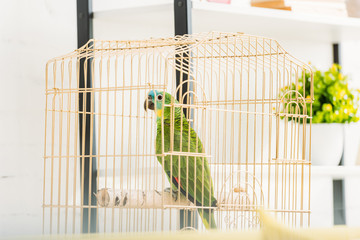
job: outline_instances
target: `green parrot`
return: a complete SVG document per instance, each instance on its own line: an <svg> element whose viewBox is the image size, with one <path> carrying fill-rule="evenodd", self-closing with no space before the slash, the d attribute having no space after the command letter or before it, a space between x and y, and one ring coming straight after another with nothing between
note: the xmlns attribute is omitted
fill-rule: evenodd
<svg viewBox="0 0 360 240"><path fill-rule="evenodd" d="M198 212L202 220L204 225L207 229L216 228L216 224L214 216L214 210L205 207L215 207L217 202L214 196L213 187L208 163L206 157L199 157L179 155L165 155L164 157L158 156L157 158L160 164L164 164L163 168L174 191L178 191L186 197L197 206L201 206L206 208L198 208ZM156 112L157 118L156 154L161 154L166 153L172 150L176 152L184 152L203 153L203 146L201 141L187 120L180 107L172 108L166 105L179 102L169 93L155 90L150 90L144 103L145 110L150 109ZM171 146L171 139L173 139L173 146ZM170 136L173 131L173 138ZM173 123L173 129L170 128ZM180 170L179 167L179 159L180 161ZM164 138L164 145L162 141ZM163 108L163 102L165 105Z"/></svg>

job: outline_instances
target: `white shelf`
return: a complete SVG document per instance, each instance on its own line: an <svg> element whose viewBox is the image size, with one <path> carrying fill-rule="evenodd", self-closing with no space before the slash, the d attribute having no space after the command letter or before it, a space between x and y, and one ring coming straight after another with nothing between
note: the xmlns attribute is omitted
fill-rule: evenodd
<svg viewBox="0 0 360 240"><path fill-rule="evenodd" d="M343 17L338 17L300 13L295 12L246 6L237 6L226 4L211 3L204 1L193 1L193 32L223 31L234 32L242 32L255 35L265 36L280 40L297 40L301 41L332 42L336 42L346 40L355 40L360 39L360 19ZM94 15L95 19L110 20L124 23L128 22L136 21L137 14L141 15L146 14L146 18L151 22L153 18L157 19L161 16L166 16L169 21L163 21L151 27L154 29L164 27L160 25L162 24L167 27L173 26L173 2L168 0L146 1L142 0L126 1L118 1L112 0L103 6L94 8Z"/></svg>
<svg viewBox="0 0 360 240"><path fill-rule="evenodd" d="M359 177L360 179L360 166L313 166L312 165L311 170L312 177L330 177L334 179L342 179L348 177Z"/></svg>
<svg viewBox="0 0 360 240"><path fill-rule="evenodd" d="M122 6L114 5L113 9L108 6L100 9L101 10L94 10L93 14L95 19L98 18L109 20L116 21L124 20L124 17L130 15L134 17L138 16L136 14L140 15L145 13L156 16L159 14L165 14L169 12L169 11L173 11L173 4L166 2L168 1L161 1L154 3L143 4L139 4L137 0L132 4L127 4ZM173 21L172 17L169 21ZM173 13L170 14L173 16ZM147 23L142 23L145 24Z"/></svg>
<svg viewBox="0 0 360 240"><path fill-rule="evenodd" d="M174 35L174 23L173 4L167 0L165 1L150 1L144 4L144 0L141 1L137 0L127 0L126 4L120 4L115 0L110 0L115 4L111 4L112 8L110 6L106 6L94 8L94 34L95 38L102 39L133 40L148 39L151 37L157 38L158 37L170 37Z"/></svg>
<svg viewBox="0 0 360 240"><path fill-rule="evenodd" d="M253 7L247 6L234 6L226 4L222 4L193 1L193 22L195 31L199 30L204 31L216 30L236 32L242 32L250 34L266 36L271 37L276 39L305 40L323 42L335 42L343 40L351 40L360 39L360 19L343 17L338 17L300 13L288 11Z"/></svg>
<svg viewBox="0 0 360 240"><path fill-rule="evenodd" d="M173 3L173 0L130 0L132 1L126 0L93 0L93 10L95 13L98 12L103 12L115 10L126 10L140 8L146 9L148 7L156 6L160 6L165 4L169 5Z"/></svg>

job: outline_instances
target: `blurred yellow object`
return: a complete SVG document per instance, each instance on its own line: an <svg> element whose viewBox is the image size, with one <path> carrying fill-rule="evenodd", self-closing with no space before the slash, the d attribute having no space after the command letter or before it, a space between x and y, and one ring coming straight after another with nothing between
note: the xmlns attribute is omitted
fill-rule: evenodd
<svg viewBox="0 0 360 240"><path fill-rule="evenodd" d="M125 240L145 239L148 240L185 240L197 240L201 239L212 240L218 239L227 240L289 240L351 240L360 239L360 228L350 228L345 226L341 226L330 228L319 229L301 228L294 229L290 228L285 225L278 222L269 214L268 214L263 210L257 210L261 223L261 229L257 231L230 231L226 232L210 230L206 232L188 231L153 233L128 233L124 234L120 233L102 234L60 235L48 235L32 237L24 237L8 238L6 239L42 240L49 239L53 240L62 239L91 239L114 240L120 239Z"/></svg>
<svg viewBox="0 0 360 240"><path fill-rule="evenodd" d="M278 222L272 217L268 214L267 214L262 210L258 210L262 227L261 231L263 238L257 238L260 239L283 240L321 240L333 240L337 239L340 240L360 239L360 228L349 228L345 226L334 227L327 229L309 229L311 228L303 229L298 228L294 229L290 228L285 225Z"/></svg>

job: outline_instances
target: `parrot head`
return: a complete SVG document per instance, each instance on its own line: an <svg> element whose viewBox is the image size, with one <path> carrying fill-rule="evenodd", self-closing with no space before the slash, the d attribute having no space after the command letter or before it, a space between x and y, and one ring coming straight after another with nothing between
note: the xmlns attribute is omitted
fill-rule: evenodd
<svg viewBox="0 0 360 240"><path fill-rule="evenodd" d="M147 97L147 98L144 103L144 108L146 112L148 108L149 109L155 111L156 114L158 118L161 118L163 110L168 110L166 109L167 108L163 109L163 104L167 105L172 103L173 102L177 102L169 93L162 91L156 90L152 90L148 92Z"/></svg>

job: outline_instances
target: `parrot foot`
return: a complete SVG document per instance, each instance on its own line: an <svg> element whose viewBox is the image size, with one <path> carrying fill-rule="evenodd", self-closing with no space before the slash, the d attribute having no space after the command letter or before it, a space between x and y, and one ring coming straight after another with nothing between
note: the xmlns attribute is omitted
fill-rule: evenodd
<svg viewBox="0 0 360 240"><path fill-rule="evenodd" d="M165 187L164 192L170 193L171 192L173 198L176 202L178 198L178 191L173 189L172 188L172 193L171 190L171 188L169 187L167 188L166 189Z"/></svg>

